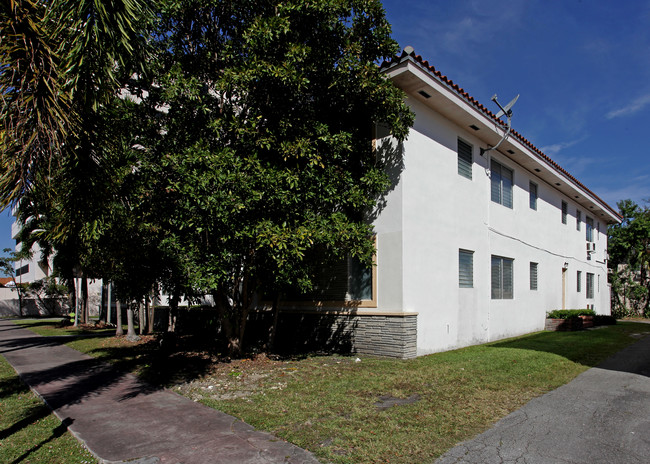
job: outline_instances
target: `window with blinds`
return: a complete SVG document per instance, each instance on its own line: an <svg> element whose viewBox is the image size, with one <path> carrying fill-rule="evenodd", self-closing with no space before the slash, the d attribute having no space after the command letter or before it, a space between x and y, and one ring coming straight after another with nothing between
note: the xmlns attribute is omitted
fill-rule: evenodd
<svg viewBox="0 0 650 464"><path fill-rule="evenodd" d="M529 185L529 205L531 209L536 210L537 210L538 188L537 184L530 182Z"/></svg>
<svg viewBox="0 0 650 464"><path fill-rule="evenodd" d="M586 296L589 300L594 298L594 274L592 273L587 273L586 276Z"/></svg>
<svg viewBox="0 0 650 464"><path fill-rule="evenodd" d="M577 210L576 213L576 230L579 231L581 230L582 216L582 212L579 210Z"/></svg>
<svg viewBox="0 0 650 464"><path fill-rule="evenodd" d="M491 162L491 200L509 208L513 208L513 171L493 159Z"/></svg>
<svg viewBox="0 0 650 464"><path fill-rule="evenodd" d="M469 179L472 179L472 146L460 139L458 139L458 174Z"/></svg>
<svg viewBox="0 0 650 464"><path fill-rule="evenodd" d="M473 288L473 251L459 249L459 288Z"/></svg>
<svg viewBox="0 0 650 464"><path fill-rule="evenodd" d="M491 295L492 299L513 299L513 259L496 256L492 256L491 261Z"/></svg>
<svg viewBox="0 0 650 464"><path fill-rule="evenodd" d="M587 216L586 219L586 241L591 242L593 242L593 229L594 223L593 219Z"/></svg>
<svg viewBox="0 0 650 464"><path fill-rule="evenodd" d="M532 262L530 262L530 290L537 290L538 288L538 263Z"/></svg>
<svg viewBox="0 0 650 464"><path fill-rule="evenodd" d="M577 291L579 294L582 290L581 291L582 284L581 286L582 273L581 271L577 271Z"/></svg>
<svg viewBox="0 0 650 464"><path fill-rule="evenodd" d="M567 224L568 209L568 205L567 202L563 201L561 202L562 222L563 224Z"/></svg>

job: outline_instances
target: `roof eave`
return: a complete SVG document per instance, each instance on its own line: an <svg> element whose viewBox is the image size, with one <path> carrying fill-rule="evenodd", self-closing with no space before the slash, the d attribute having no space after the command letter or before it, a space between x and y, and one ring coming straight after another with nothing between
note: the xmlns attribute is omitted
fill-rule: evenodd
<svg viewBox="0 0 650 464"><path fill-rule="evenodd" d="M493 113L456 84L413 53L409 54L403 53L401 57L397 57L393 60L382 64L381 69L394 84L405 92L408 98L415 99L451 120L484 142L486 148L497 145L507 127L505 123L497 118ZM608 224L620 223L622 219L614 209L520 134L511 129L510 137L500 145L498 150L501 155L511 159L581 206L592 215Z"/></svg>

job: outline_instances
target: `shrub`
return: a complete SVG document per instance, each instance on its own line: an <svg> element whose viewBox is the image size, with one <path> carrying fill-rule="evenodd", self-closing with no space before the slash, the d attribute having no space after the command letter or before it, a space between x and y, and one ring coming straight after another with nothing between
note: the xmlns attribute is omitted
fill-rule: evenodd
<svg viewBox="0 0 650 464"><path fill-rule="evenodd" d="M555 310L547 312L547 318L556 319L566 319L574 317L583 316L594 316L596 315L594 311L590 309L576 309L572 310Z"/></svg>
<svg viewBox="0 0 650 464"><path fill-rule="evenodd" d="M594 318L594 325L615 325L617 321L615 317L614 316L604 315L596 315Z"/></svg>

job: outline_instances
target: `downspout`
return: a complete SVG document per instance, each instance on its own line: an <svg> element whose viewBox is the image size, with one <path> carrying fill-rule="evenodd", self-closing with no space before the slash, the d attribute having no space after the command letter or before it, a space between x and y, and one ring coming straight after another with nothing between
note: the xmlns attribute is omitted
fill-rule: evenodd
<svg viewBox="0 0 650 464"><path fill-rule="evenodd" d="M487 312L486 316L487 332L487 341L491 342L491 308L492 304L491 289L491 236L490 232L491 226L491 218L490 214L491 202L491 170L490 165L491 161L491 157L488 150L484 151L481 148L481 155L485 157L486 165L485 171L487 179L488 179L486 201L486 232L487 240L486 240L488 255L488 263L487 270L488 268L487 302Z"/></svg>

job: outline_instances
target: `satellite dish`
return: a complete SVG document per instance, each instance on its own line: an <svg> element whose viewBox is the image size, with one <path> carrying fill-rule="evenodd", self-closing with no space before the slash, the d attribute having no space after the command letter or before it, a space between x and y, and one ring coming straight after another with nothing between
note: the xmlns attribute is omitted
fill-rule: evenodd
<svg viewBox="0 0 650 464"><path fill-rule="evenodd" d="M493 147L486 149L481 148L481 155L482 155L489 151L497 149L504 141L508 139L511 129L512 108L517 101L520 95L519 94L508 103L505 107L500 104L497 99L496 93L491 99L492 101L496 103L500 110L495 116L498 119L505 115L507 119L507 128L503 136L499 142Z"/></svg>
<svg viewBox="0 0 650 464"><path fill-rule="evenodd" d="M520 95L518 95L513 99L504 107L501 106L497 100L497 95L495 94L492 98L491 100L497 104L501 110L496 115L497 119L504 115L505 114L509 119L512 115L512 111L511 109L517 101Z"/></svg>

